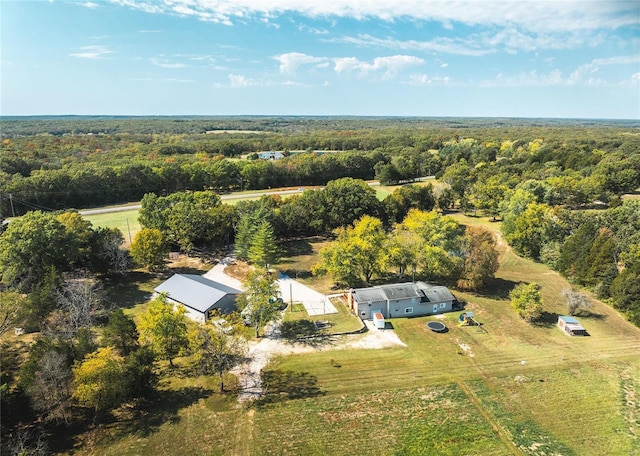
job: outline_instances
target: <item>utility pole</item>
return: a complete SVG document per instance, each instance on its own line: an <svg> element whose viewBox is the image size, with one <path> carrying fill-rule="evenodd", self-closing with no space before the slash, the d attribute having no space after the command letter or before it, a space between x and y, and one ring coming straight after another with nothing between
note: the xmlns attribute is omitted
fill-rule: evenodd
<svg viewBox="0 0 640 456"><path fill-rule="evenodd" d="M290 278L289 282L290 288L290 310L292 313L293 309L293 304L292 287L292 282Z"/></svg>
<svg viewBox="0 0 640 456"><path fill-rule="evenodd" d="M131 232L130 229L129 222L128 218L126 219L127 223L128 234L129 236L130 244L132 244Z"/></svg>
<svg viewBox="0 0 640 456"><path fill-rule="evenodd" d="M15 217L15 212L13 203L12 194L9 194L10 206L11 204L12 217Z"/></svg>

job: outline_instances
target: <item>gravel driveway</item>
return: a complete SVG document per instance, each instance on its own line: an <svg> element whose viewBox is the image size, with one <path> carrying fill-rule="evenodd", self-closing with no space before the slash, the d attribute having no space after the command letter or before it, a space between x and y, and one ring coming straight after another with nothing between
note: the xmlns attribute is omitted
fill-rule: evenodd
<svg viewBox="0 0 640 456"><path fill-rule="evenodd" d="M238 377L242 390L238 397L239 402L256 399L262 394L260 373L273 356L315 352L330 350L341 350L353 348L360 349L377 349L395 346L406 346L398 337L393 330L379 330L374 327L372 322L366 320L367 332L353 335L331 336L315 340L313 344L287 341L280 337L279 322L271 323L264 329L262 338L256 341L249 342L249 349L246 363L235 367L231 372ZM338 313L327 297L281 273L278 280L282 293L282 297L285 302L290 302L292 297L294 302L302 302L310 315L321 315L327 313ZM234 259L230 257L226 257L203 276L237 289L242 290L242 285L240 281L225 274L224 270Z"/></svg>

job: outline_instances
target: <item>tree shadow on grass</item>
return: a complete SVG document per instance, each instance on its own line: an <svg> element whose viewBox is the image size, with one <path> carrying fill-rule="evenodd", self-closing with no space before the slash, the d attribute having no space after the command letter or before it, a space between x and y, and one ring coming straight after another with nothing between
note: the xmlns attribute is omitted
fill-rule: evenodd
<svg viewBox="0 0 640 456"><path fill-rule="evenodd" d="M536 326L543 327L552 327L557 325L559 314L554 312L543 311L540 317L533 322L532 324ZM606 315L594 313L587 309L581 309L575 313L574 313L573 317L579 318L603 320L606 319Z"/></svg>
<svg viewBox="0 0 640 456"><path fill-rule="evenodd" d="M292 239L294 240L289 240L284 243L285 257L293 257L303 255L308 255L313 252L313 248L310 242L306 239Z"/></svg>
<svg viewBox="0 0 640 456"><path fill-rule="evenodd" d="M138 304L143 303L150 299L150 292L142 288L140 284L146 284L156 279L156 275L151 273L138 271L133 271L121 276L119 275L110 276L105 279L106 284L105 289L107 293L107 298L112 302L117 303L118 307L127 308L132 308Z"/></svg>
<svg viewBox="0 0 640 456"><path fill-rule="evenodd" d="M574 312L574 317L579 318L591 319L596 320L606 320L607 316L606 315L594 312L589 309L581 308Z"/></svg>
<svg viewBox="0 0 640 456"><path fill-rule="evenodd" d="M322 348L334 344L333 338L324 331L332 325L328 322L313 321L306 319L288 321L283 323L280 328L280 335L287 343L294 344L299 344L316 348Z"/></svg>
<svg viewBox="0 0 640 456"><path fill-rule="evenodd" d="M187 266L182 266L178 267L174 267L170 268L170 274L168 275L177 274L186 274L197 275L201 275L205 272L201 269Z"/></svg>
<svg viewBox="0 0 640 456"><path fill-rule="evenodd" d="M103 413L96 416L92 410L86 409L76 410L74 420L69 423L47 423L44 430L49 436L48 441L50 450L54 453L66 453L84 445L83 440L89 439L93 440L96 436L107 435L109 439L117 440L132 435L146 437L156 432L165 423L176 423L180 420L179 411L211 395L213 391L200 387L188 387L177 390L165 390L157 391L152 398L138 404L123 407L111 413ZM91 432L98 430L98 434L92 437Z"/></svg>
<svg viewBox="0 0 640 456"><path fill-rule="evenodd" d="M486 288L474 292L479 296L486 298L501 299L509 299L509 293L515 288L518 283L510 280L499 278L494 278Z"/></svg>
<svg viewBox="0 0 640 456"><path fill-rule="evenodd" d="M559 314L554 312L543 311L539 318L532 322L533 325L540 327L551 327L557 325Z"/></svg>
<svg viewBox="0 0 640 456"><path fill-rule="evenodd" d="M156 432L163 424L167 423L174 424L180 421L179 411L198 402L201 399L209 397L214 391L200 387L185 387L178 390L158 390L152 399L131 410L126 418L112 421L108 427L114 428L116 434L120 434L118 437L135 434L142 437L146 437Z"/></svg>
<svg viewBox="0 0 640 456"><path fill-rule="evenodd" d="M254 403L259 406L281 402L287 400L322 396L327 393L323 391L316 385L318 381L317 377L307 372L299 372L284 370L263 370L261 377L262 381L263 395Z"/></svg>
<svg viewBox="0 0 640 456"><path fill-rule="evenodd" d="M322 334L311 337L296 339L295 342L312 348L321 349L326 348L335 344L335 340L332 336L325 334Z"/></svg>

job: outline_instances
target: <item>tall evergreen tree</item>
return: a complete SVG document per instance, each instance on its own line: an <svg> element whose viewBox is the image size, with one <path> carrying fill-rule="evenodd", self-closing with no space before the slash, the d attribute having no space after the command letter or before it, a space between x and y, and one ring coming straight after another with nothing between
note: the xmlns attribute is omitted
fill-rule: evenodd
<svg viewBox="0 0 640 456"><path fill-rule="evenodd" d="M267 271L269 270L269 266L277 262L280 252L274 232L273 228L269 222L265 220L261 222L252 238L250 247L248 253L248 258L252 263L264 266Z"/></svg>

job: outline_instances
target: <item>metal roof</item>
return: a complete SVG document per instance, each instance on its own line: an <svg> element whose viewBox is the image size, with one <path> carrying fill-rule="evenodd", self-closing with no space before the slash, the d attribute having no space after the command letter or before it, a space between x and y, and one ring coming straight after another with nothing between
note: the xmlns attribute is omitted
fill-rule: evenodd
<svg viewBox="0 0 640 456"><path fill-rule="evenodd" d="M430 302L438 302L451 301L455 300L455 298L446 286L427 285L422 282L417 282L420 284L425 285L425 287L421 287L421 289L424 293Z"/></svg>
<svg viewBox="0 0 640 456"><path fill-rule="evenodd" d="M559 319L565 322L565 326L569 328L569 329L573 331L576 330L586 330L580 323L578 320L570 316L559 316Z"/></svg>
<svg viewBox="0 0 640 456"><path fill-rule="evenodd" d="M417 298L424 302L436 302L436 303L455 300L455 298L447 288L447 287L428 284L420 281L397 284L393 284L356 289L352 290L353 296L358 303L376 302Z"/></svg>
<svg viewBox="0 0 640 456"><path fill-rule="evenodd" d="M378 287L372 287L370 288L365 288L355 289L352 291L354 299L359 303L376 302L386 301L386 297L383 291Z"/></svg>
<svg viewBox="0 0 640 456"><path fill-rule="evenodd" d="M159 293L166 293L171 299L196 310L203 313L215 306L222 299L229 294L238 295L241 291L228 286L208 279L198 275L186 274L175 274L153 290Z"/></svg>

